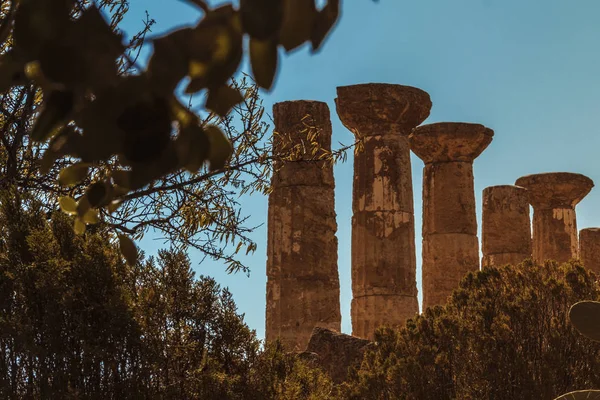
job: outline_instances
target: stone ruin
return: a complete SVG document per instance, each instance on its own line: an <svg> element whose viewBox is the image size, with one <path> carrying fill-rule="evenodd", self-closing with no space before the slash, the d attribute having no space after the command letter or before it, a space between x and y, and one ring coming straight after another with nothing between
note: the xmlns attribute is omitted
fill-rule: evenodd
<svg viewBox="0 0 600 400"><path fill-rule="evenodd" d="M379 325L399 326L418 313L411 151L423 161L422 287L424 308L443 304L466 274L483 266L497 266L520 262L530 257L539 263L549 259L564 262L574 258L600 274L600 228L582 229L578 236L575 207L594 187L592 180L580 174L561 172L531 175L518 178L514 184L488 187L483 192L481 261L480 256L474 185L473 162L492 142L494 131L479 124L447 122L419 126L429 115L432 104L428 94L418 88L388 84L362 84L337 88L336 111L343 124L362 144L362 151L355 152L352 200L352 244L351 253L352 301L351 306L352 336L339 333L341 324L333 169L331 162L315 159L309 154L292 161L279 162L274 169L268 214L266 341L280 339L289 350L316 355L326 370L335 371L336 379L342 380L348 365L355 365ZM276 134L273 143L274 152L278 153L307 142L306 115L319 133L313 137L321 148L330 151L332 131L329 110L325 103L313 101L289 101L276 104L273 109ZM349 345L351 349L345 358L334 355ZM533 209L533 225L530 218L530 205Z"/></svg>

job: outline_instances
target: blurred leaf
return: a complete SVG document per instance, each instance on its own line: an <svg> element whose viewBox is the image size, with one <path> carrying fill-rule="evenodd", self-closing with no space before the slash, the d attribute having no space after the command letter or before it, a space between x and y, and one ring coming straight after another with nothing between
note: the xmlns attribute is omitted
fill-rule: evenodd
<svg viewBox="0 0 600 400"><path fill-rule="evenodd" d="M282 0L284 3L284 11L282 28L280 32L279 41L288 52L298 47L311 38L313 24L317 14L314 2L314 0Z"/></svg>
<svg viewBox="0 0 600 400"><path fill-rule="evenodd" d="M261 40L266 40L274 37L281 27L283 12L281 0L240 0L240 13L242 25L245 32L249 34L251 38Z"/></svg>
<svg viewBox="0 0 600 400"><path fill-rule="evenodd" d="M153 41L154 51L149 61L147 70L153 87L158 93L171 94L178 84L188 73L188 69L190 61L186 48L193 30L190 28L184 28L168 34Z"/></svg>
<svg viewBox="0 0 600 400"><path fill-rule="evenodd" d="M126 261L128 265L133 266L137 261L138 255L138 251L134 243L128 236L121 234L119 237L120 250Z"/></svg>
<svg viewBox="0 0 600 400"><path fill-rule="evenodd" d="M77 202L71 197L69 196L59 197L59 205L62 211L68 214L69 214L73 215L77 213Z"/></svg>
<svg viewBox="0 0 600 400"><path fill-rule="evenodd" d="M250 56L252 71L254 79L259 86L267 90L271 89L277 71L278 61L277 43L272 40L268 40L262 41L255 38L250 38Z"/></svg>
<svg viewBox="0 0 600 400"><path fill-rule="evenodd" d="M191 79L184 93L192 94L209 87L218 87L225 84L237 70L241 61L243 53L242 42L243 38L239 16L230 4L207 13L205 17L191 33L188 44L189 66L188 72Z"/></svg>
<svg viewBox="0 0 600 400"><path fill-rule="evenodd" d="M181 128L185 128L192 125L200 125L200 121L197 115L184 106L176 99L172 97L171 102L171 112L179 124Z"/></svg>
<svg viewBox="0 0 600 400"><path fill-rule="evenodd" d="M91 206L88 199L86 195L82 195L79 199L77 206L77 213L78 217L82 218L91 208Z"/></svg>
<svg viewBox="0 0 600 400"><path fill-rule="evenodd" d="M316 16L312 30L311 39L313 53L317 51L325 38L337 21L339 17L339 0L328 0L327 4Z"/></svg>
<svg viewBox="0 0 600 400"><path fill-rule="evenodd" d="M102 204L106 199L108 194L107 185L103 182L95 182L89 186L86 192L86 196L92 208L95 208L102 205Z"/></svg>
<svg viewBox="0 0 600 400"><path fill-rule="evenodd" d="M84 222L79 218L76 218L74 222L74 232L79 235L84 234L85 232L86 226Z"/></svg>
<svg viewBox="0 0 600 400"><path fill-rule="evenodd" d="M64 124L73 107L73 93L69 91L59 91L55 90L50 92L44 100L42 111L36 120L30 134L31 139L35 141L42 142L47 140L61 124Z"/></svg>
<svg viewBox="0 0 600 400"><path fill-rule="evenodd" d="M100 219L99 219L97 210L91 209L89 209L84 215L81 220L86 224L96 224L100 222Z"/></svg>
<svg viewBox="0 0 600 400"><path fill-rule="evenodd" d="M117 58L126 50L122 43L122 36L113 31L97 7L92 3L72 25L72 29L68 32L68 36L67 43L72 44L72 48L75 48L81 62L80 66L83 70L85 75L86 83L96 87L103 85L111 84L116 81L118 69L116 63Z"/></svg>
<svg viewBox="0 0 600 400"><path fill-rule="evenodd" d="M600 400L600 390L582 390L580 391L576 391L565 394L558 397L554 400Z"/></svg>
<svg viewBox="0 0 600 400"><path fill-rule="evenodd" d="M569 314L570 320L574 327L583 335L595 341L600 341L600 302L590 301L581 301L570 307Z"/></svg>
<svg viewBox="0 0 600 400"><path fill-rule="evenodd" d="M201 127L196 125L192 125L182 129L175 143L176 149L180 163L187 170L192 173L196 173L208 158L210 146L210 142L207 135Z"/></svg>
<svg viewBox="0 0 600 400"><path fill-rule="evenodd" d="M220 129L212 125L208 125L205 130L210 142L210 151L209 155L210 169L215 170L223 168L231 155L233 148L230 142Z"/></svg>
<svg viewBox="0 0 600 400"><path fill-rule="evenodd" d="M14 50L12 50L0 55L0 93L4 93L13 86L18 85L25 85L27 81L24 70L25 63L16 57Z"/></svg>
<svg viewBox="0 0 600 400"><path fill-rule="evenodd" d="M224 85L217 88L211 89L209 91L205 106L208 109L214 112L221 117L225 117L230 112L231 108L243 101L244 99L240 91L227 85Z"/></svg>
<svg viewBox="0 0 600 400"><path fill-rule="evenodd" d="M75 126L69 125L64 127L54 136L52 138L48 147L42 156L40 170L42 174L46 174L50 171L56 160L65 155L70 153L74 153L75 148L81 137L75 130Z"/></svg>
<svg viewBox="0 0 600 400"><path fill-rule="evenodd" d="M111 176L114 183L115 184L123 188L125 188L129 189L131 185L131 171L123 170L114 170L111 172Z"/></svg>
<svg viewBox="0 0 600 400"><path fill-rule="evenodd" d="M79 183L86 178L88 174L89 164L85 163L78 163L62 169L59 175L58 179L61 186L72 186Z"/></svg>
<svg viewBox="0 0 600 400"><path fill-rule="evenodd" d="M120 205L122 204L122 201L118 200L114 200L107 205L107 209L109 213L112 213L117 210Z"/></svg>
<svg viewBox="0 0 600 400"><path fill-rule="evenodd" d="M128 161L135 163L145 163L154 161L159 158L161 154L165 149L170 140L172 125L169 103L165 98L159 97L142 99L138 102L125 108L121 114L117 119L117 125L123 132L122 138L123 144L123 152Z"/></svg>
<svg viewBox="0 0 600 400"><path fill-rule="evenodd" d="M13 32L14 48L26 56L30 60L37 58L40 50L46 45L61 38L69 25L69 14L74 4L74 0L21 0L15 14L15 18Z"/></svg>

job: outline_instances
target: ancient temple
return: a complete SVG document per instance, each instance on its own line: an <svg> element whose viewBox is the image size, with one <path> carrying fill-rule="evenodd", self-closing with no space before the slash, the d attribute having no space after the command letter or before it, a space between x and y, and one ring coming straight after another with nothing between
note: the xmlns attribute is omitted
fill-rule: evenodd
<svg viewBox="0 0 600 400"><path fill-rule="evenodd" d="M355 152L352 198L352 238L351 259L352 295L351 312L353 337L372 339L375 330L382 325L399 326L418 312L416 277L415 235L411 151L424 162L422 189L423 213L422 238L422 309L444 303L467 273L485 267L518 263L530 257L540 263L550 259L563 262L580 257L585 266L600 274L600 228L577 229L575 206L594 188L592 180L580 174L563 172L535 174L519 178L514 184L488 187L483 191L481 257L474 187L474 162L492 142L494 131L480 124L447 122L419 126L429 115L432 104L428 94L418 88L388 84L360 84L337 88L336 111L342 123L360 141L362 150ZM266 340L271 341L278 337L291 350L303 351L309 343L311 332L340 331L340 292L337 261L336 216L334 206L334 181L332 164L315 156L309 143L330 152L332 130L328 105L315 101L291 101L276 104L273 109L275 128L272 151L277 155L295 148L296 157L275 162L268 214ZM530 206L534 209L531 223Z"/></svg>

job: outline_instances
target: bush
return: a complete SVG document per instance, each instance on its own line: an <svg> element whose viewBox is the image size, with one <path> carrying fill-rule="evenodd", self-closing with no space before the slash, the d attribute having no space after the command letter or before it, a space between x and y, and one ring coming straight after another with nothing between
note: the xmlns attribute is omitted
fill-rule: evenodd
<svg viewBox="0 0 600 400"><path fill-rule="evenodd" d="M361 368L342 389L345 399L509 399L515 398L536 399L551 399L563 393L580 388L600 388L600 344L588 340L577 332L568 321L569 306L578 301L599 299L599 288L594 274L575 262L560 265L550 262L542 266L527 261L519 265L484 269L465 277L446 305L428 309L422 315L410 320L402 330L380 329L375 336L376 345L366 355Z"/></svg>

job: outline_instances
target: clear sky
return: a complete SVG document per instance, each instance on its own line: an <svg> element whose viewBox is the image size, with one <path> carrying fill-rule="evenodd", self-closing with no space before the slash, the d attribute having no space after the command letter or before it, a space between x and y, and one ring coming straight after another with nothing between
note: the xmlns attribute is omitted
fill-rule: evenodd
<svg viewBox="0 0 600 400"><path fill-rule="evenodd" d="M430 93L433 104L431 115L425 123L449 121L482 123L496 131L493 142L476 161L474 169L478 219L481 214L481 192L486 186L514 183L518 177L532 173L561 171L582 173L596 181L598 186L577 206L578 228L600 226L600 137L598 133L598 115L600 108L600 2L596 0L380 0L376 3L369 0L342 0L342 13L339 23L317 55L311 55L307 46L283 58L275 87L270 93L264 93L264 103L269 113L275 102L300 99L326 101L332 113L333 142L352 143L353 135L341 125L335 111L334 101L337 86L374 82L400 84L418 87ZM199 255L190 253L198 274L211 275L232 291L240 311L246 314L246 322L264 338L267 198L255 195L242 201L252 213L251 224L265 224L252 235L259 245L256 253L244 259L252 270L249 278L243 274L226 275L223 266L213 262L200 263ZM351 291L350 263L352 160L351 154L348 161L335 167L342 319L342 331L351 333L350 310ZM131 9L123 26L129 33L139 29L146 10L157 22L152 34L160 34L178 26L195 24L200 14L181 0L131 0ZM421 211L422 162L412 155L417 255L417 286L421 290ZM149 254L159 245L145 239L141 245Z"/></svg>

